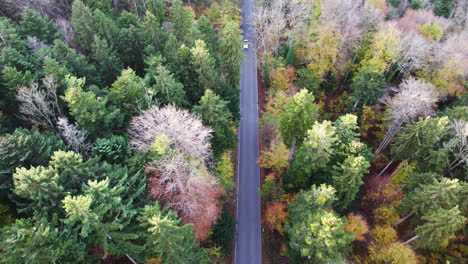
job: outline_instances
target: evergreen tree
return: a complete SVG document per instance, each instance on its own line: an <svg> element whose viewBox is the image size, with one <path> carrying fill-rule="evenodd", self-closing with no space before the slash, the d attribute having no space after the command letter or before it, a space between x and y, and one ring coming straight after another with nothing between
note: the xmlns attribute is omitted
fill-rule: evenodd
<svg viewBox="0 0 468 264"><path fill-rule="evenodd" d="M62 41L57 39L54 42L51 48L51 54L54 59L69 70L72 75L81 78L86 77L86 81L92 84L96 84L100 83L99 77L96 73L96 69L94 65L88 63L87 57L79 53L74 49L71 48L66 44Z"/></svg>
<svg viewBox="0 0 468 264"><path fill-rule="evenodd" d="M177 78L184 86L190 105L194 105L198 103L204 92L204 88L200 88L198 81L199 76L197 71L193 64L193 56L190 49L184 45L181 45L178 50L177 54L177 58L174 64L171 68L175 69L174 73Z"/></svg>
<svg viewBox="0 0 468 264"><path fill-rule="evenodd" d="M151 65L147 68L147 72L146 79L148 85L152 85L152 90L156 92L159 103L166 105L167 104L172 103L179 107L186 106L188 103L183 85L175 79L173 74L160 63L155 63L157 64Z"/></svg>
<svg viewBox="0 0 468 264"><path fill-rule="evenodd" d="M193 10L189 7L184 7L183 2L179 0L177 0L172 3L171 11L172 15L172 22L174 26L174 31L177 38L180 42L188 44L190 40L188 37L190 34L191 29L194 23L194 14Z"/></svg>
<svg viewBox="0 0 468 264"><path fill-rule="evenodd" d="M145 18L145 20L142 25L142 28L148 44L153 45L157 50L161 50L163 44L164 38L164 33L161 27L159 19L154 15L148 11L147 12Z"/></svg>
<svg viewBox="0 0 468 264"><path fill-rule="evenodd" d="M99 74L102 78L103 84L107 85L111 84L122 70L123 66L115 51L112 46L108 45L108 42L104 39L99 38L98 36L94 35L94 40L91 46L92 51L92 57L97 65L97 70Z"/></svg>
<svg viewBox="0 0 468 264"><path fill-rule="evenodd" d="M143 79L136 75L136 73L132 69L128 68L123 70L121 74L117 79L112 85L110 89L109 95L109 99L125 113L128 118L139 112L138 111L137 106L144 106L145 97L147 92L145 88Z"/></svg>
<svg viewBox="0 0 468 264"><path fill-rule="evenodd" d="M284 142L288 147L292 145L295 140L297 144L301 144L304 138L306 132L318 118L318 106L314 103L315 99L314 96L305 89L301 89L286 105L284 111L280 114L280 118L279 122L280 126L280 132Z"/></svg>
<svg viewBox="0 0 468 264"><path fill-rule="evenodd" d="M351 89L353 90L353 103L356 105L375 105L380 97L384 94L386 85L387 84L384 75L380 73L372 68L370 68L363 71L359 72L357 76L353 81L351 85Z"/></svg>
<svg viewBox="0 0 468 264"><path fill-rule="evenodd" d="M159 22L164 22L167 18L167 8L165 2L162 0L146 0L146 5L149 12L154 15Z"/></svg>
<svg viewBox="0 0 468 264"><path fill-rule="evenodd" d="M412 212L418 215L422 216L441 208L448 210L458 205L463 212L468 212L468 208L464 208L467 204L463 205L464 193L463 189L467 187L468 184L455 179L443 178L439 180L435 179L431 184L422 185L418 188L409 194L401 201L400 208L401 212Z"/></svg>
<svg viewBox="0 0 468 264"><path fill-rule="evenodd" d="M204 95L201 99L199 105L194 107L194 112L200 114L203 119L203 124L214 129L214 134L211 140L212 149L215 157L219 157L226 150L234 147L236 140L236 135L233 129L232 115L227 107L227 102L223 100L217 95L210 90L206 90Z"/></svg>
<svg viewBox="0 0 468 264"><path fill-rule="evenodd" d="M334 166L332 174L331 184L337 191L337 195L338 199L336 205L338 209L344 209L355 199L360 187L364 184L363 179L364 174L368 172L370 165L369 161L367 161L365 157L361 156L348 156L343 163L338 165L339 166Z"/></svg>
<svg viewBox="0 0 468 264"><path fill-rule="evenodd" d="M40 14L37 11L29 9L25 9L22 14L22 19L20 23L19 32L24 37L28 36L35 37L47 44L52 44L55 39L59 39L61 36L57 26L54 22L47 18L42 18Z"/></svg>
<svg viewBox="0 0 468 264"><path fill-rule="evenodd" d="M198 75L199 93L200 99L206 89L216 90L217 78L217 73L215 67L215 62L213 58L207 49L204 41L200 40L196 40L195 45L191 50L193 62L192 63L193 66Z"/></svg>
<svg viewBox="0 0 468 264"><path fill-rule="evenodd" d="M296 65L295 64L295 41L293 40L289 46L288 51L286 57L286 64L292 66ZM306 87L301 87L304 88Z"/></svg>
<svg viewBox="0 0 468 264"><path fill-rule="evenodd" d="M198 31L200 34L199 39L203 40L206 44L209 52L211 54L216 58L214 59L218 59L216 55L220 44L219 42L219 38L213 25L210 20L203 15L202 14L197 21L196 28L197 26Z"/></svg>
<svg viewBox="0 0 468 264"><path fill-rule="evenodd" d="M344 231L345 222L341 219L333 212L327 210L335 198L333 188L325 185L318 187L312 186L311 191L302 192L296 195L297 201L290 204L289 209L290 217L286 225L285 230L290 239L289 243L297 262L307 263L328 262L335 262L343 260L343 254L346 250L353 239L353 235Z"/></svg>
<svg viewBox="0 0 468 264"><path fill-rule="evenodd" d="M166 263L199 263L206 259L205 253L199 246L192 231L194 225L182 225L180 220L177 216L175 212L167 208L162 208L156 203L152 206L146 206L139 219L142 225L148 233L145 245L145 249L147 258L160 258Z"/></svg>
<svg viewBox="0 0 468 264"><path fill-rule="evenodd" d="M0 186L3 188L11 186L11 176L17 167L28 167L33 166L46 165L52 153L58 150L66 150L67 148L61 139L55 135L49 132L42 134L36 129L30 130L19 128L12 133L0 137L0 172L2 185Z"/></svg>
<svg viewBox="0 0 468 264"><path fill-rule="evenodd" d="M79 79L70 75L67 79L68 87L63 98L67 103L70 110L70 114L74 117L78 124L89 132L98 135L107 133L111 130L117 129L122 126L123 117L119 109L107 105L107 98L98 97L91 91L83 91L84 79Z"/></svg>
<svg viewBox="0 0 468 264"><path fill-rule="evenodd" d="M240 79L240 68L243 58L244 58L242 50L242 32L239 28L237 23L233 21L229 21L224 27L221 33L221 43L220 47L221 57L221 61L228 83L236 90L239 85Z"/></svg>
<svg viewBox="0 0 468 264"><path fill-rule="evenodd" d="M421 248L436 249L447 245L449 239L455 235L455 231L462 228L467 220L462 214L457 206L450 209L444 209L440 208L430 212L422 217L421 219L427 221L422 225L417 227L416 232L418 239L415 244L417 247Z"/></svg>
<svg viewBox="0 0 468 264"><path fill-rule="evenodd" d="M72 7L72 11L71 20L76 36L76 38L80 44L83 49L88 52L91 51L91 46L94 41L94 35L96 34L95 29L93 14L90 8L85 5L81 0L76 0L78 1L73 1Z"/></svg>
<svg viewBox="0 0 468 264"><path fill-rule="evenodd" d="M0 231L0 246L2 249L0 252L0 263L22 263L26 264L43 263L81 263L84 259L86 252L86 248L84 244L79 241L77 237L70 233L69 230L60 230L43 218L36 221L31 218L17 220L13 225L7 226Z"/></svg>

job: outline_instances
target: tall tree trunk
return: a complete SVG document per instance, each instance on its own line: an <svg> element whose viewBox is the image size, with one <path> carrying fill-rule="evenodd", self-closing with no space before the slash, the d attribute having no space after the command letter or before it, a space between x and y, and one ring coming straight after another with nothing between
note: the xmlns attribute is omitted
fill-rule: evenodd
<svg viewBox="0 0 468 264"><path fill-rule="evenodd" d="M393 162L393 160L391 160L385 167L378 175L378 177L382 175L388 168Z"/></svg>
<svg viewBox="0 0 468 264"><path fill-rule="evenodd" d="M417 235L408 240L403 243L406 245L419 238L419 235Z"/></svg>
<svg viewBox="0 0 468 264"><path fill-rule="evenodd" d="M407 219L414 215L414 214L412 211L411 213L402 218L390 226L392 227L392 228L401 223Z"/></svg>
<svg viewBox="0 0 468 264"><path fill-rule="evenodd" d="M293 157L293 156L295 148L296 142L296 138L294 138L291 145L289 152L288 165L288 167L291 162Z"/></svg>
<svg viewBox="0 0 468 264"><path fill-rule="evenodd" d="M408 163L409 159L407 159L405 160L399 164L399 165L393 172L389 178L388 181L391 181L395 174Z"/></svg>

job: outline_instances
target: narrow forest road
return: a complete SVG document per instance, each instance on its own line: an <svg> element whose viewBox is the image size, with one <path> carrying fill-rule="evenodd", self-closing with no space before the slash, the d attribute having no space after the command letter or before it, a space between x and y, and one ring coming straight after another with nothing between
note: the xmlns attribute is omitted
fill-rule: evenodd
<svg viewBox="0 0 468 264"><path fill-rule="evenodd" d="M249 48L244 50L244 54L245 58L241 67L241 74L240 87L241 91L240 104L240 109L241 117L239 131L238 172L237 215L237 224L235 246L235 264L260 264L262 261L261 238L261 211L259 190L260 186L260 170L256 161L259 153L258 136L258 114L257 65L256 48L254 21L255 0L243 0L242 5L244 39L247 39L249 43Z"/></svg>

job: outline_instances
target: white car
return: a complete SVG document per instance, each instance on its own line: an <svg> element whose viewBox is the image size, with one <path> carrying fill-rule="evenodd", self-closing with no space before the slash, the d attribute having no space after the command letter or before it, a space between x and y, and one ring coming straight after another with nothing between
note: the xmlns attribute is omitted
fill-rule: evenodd
<svg viewBox="0 0 468 264"><path fill-rule="evenodd" d="M248 40L246 39L242 40L244 41L243 47L244 49L248 49L249 45Z"/></svg>

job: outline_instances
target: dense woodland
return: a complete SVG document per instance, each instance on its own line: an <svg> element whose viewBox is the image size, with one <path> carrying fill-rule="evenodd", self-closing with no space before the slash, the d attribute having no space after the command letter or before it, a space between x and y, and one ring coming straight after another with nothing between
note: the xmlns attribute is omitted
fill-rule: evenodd
<svg viewBox="0 0 468 264"><path fill-rule="evenodd" d="M0 175L1 179L0 230L0 263L224 263L231 252L235 223L233 214L235 181L232 155L237 141L236 128L239 118L239 83L242 52L241 11L237 3L229 1L209 1L191 2L152 0L0 0Z"/></svg>
<svg viewBox="0 0 468 264"><path fill-rule="evenodd" d="M240 65L243 59L240 3L226 0L165 1L161 0L0 0L0 263L230 263L234 236L236 126L239 120L239 89ZM468 72L468 3L464 0L259 0L255 15L257 47L260 87L260 164L263 174L261 187L264 255L270 263L466 263L468 256L466 226L468 215L468 98L466 93Z"/></svg>
<svg viewBox="0 0 468 264"><path fill-rule="evenodd" d="M467 1L459 0L289 0L264 0L257 3L256 22L260 73L263 81L260 101L262 108L260 125L261 155L258 161L263 171L262 197L265 255L271 263L392 263L396 264L427 263L466 263L468 259L466 226L468 214L468 99L467 95L468 59Z"/></svg>

